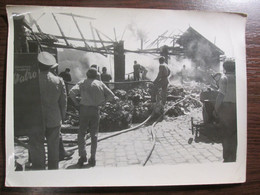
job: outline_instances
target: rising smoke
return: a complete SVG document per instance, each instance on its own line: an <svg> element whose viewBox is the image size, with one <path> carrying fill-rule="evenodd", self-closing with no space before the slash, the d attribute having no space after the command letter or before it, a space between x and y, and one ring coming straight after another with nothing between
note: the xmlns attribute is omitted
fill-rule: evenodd
<svg viewBox="0 0 260 195"><path fill-rule="evenodd" d="M72 83L76 83L81 80L86 78L86 73L89 68L92 64L94 64L98 65L100 72L102 68L103 67L107 67L109 73L110 71L110 64L109 59L97 53L86 52L77 50L69 49L65 49L63 50L59 50L58 53L59 73L63 71L67 68L70 68L70 72L72 79Z"/></svg>

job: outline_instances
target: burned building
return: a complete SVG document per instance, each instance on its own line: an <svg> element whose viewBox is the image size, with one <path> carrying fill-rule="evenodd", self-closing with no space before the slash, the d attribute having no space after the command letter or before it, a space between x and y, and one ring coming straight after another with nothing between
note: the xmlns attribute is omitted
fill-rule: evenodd
<svg viewBox="0 0 260 195"><path fill-rule="evenodd" d="M177 41L177 42L183 49L184 55L190 59L191 59L194 64L194 68L198 68L198 67L203 70L208 71L212 70L215 71L219 71L221 56L224 55L224 52L194 29L190 26L180 37Z"/></svg>

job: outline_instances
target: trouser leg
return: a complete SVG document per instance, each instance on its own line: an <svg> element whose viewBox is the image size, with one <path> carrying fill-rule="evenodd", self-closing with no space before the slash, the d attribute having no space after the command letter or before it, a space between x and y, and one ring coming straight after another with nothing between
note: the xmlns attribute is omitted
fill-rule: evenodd
<svg viewBox="0 0 260 195"><path fill-rule="evenodd" d="M152 102L156 102L157 97L159 88L158 85L154 84L151 86L151 100Z"/></svg>
<svg viewBox="0 0 260 195"><path fill-rule="evenodd" d="M46 131L46 136L48 152L48 168L49 170L54 169L58 169L59 159L59 140L60 130L60 126L52 128L47 128Z"/></svg>
<svg viewBox="0 0 260 195"><path fill-rule="evenodd" d="M90 127L91 143L91 158L94 159L95 159L97 147L97 143L99 127L99 120L100 122L99 115L99 110L93 110L93 114L90 118L91 122L90 120Z"/></svg>
<svg viewBox="0 0 260 195"><path fill-rule="evenodd" d="M88 128L88 122L89 120L87 114L89 112L86 107L86 106L81 105L80 108L80 125L79 123L80 127L78 133L78 139L79 155L81 157L86 157L87 153L86 152L86 147L85 138L86 132Z"/></svg>
<svg viewBox="0 0 260 195"><path fill-rule="evenodd" d="M167 88L168 84L166 84L162 86L161 96L162 100L162 104L165 105L167 100Z"/></svg>
<svg viewBox="0 0 260 195"><path fill-rule="evenodd" d="M226 103L222 103L222 104L219 110L219 116L221 124L223 124L223 143L222 141L223 149L223 154L224 162L234 162L236 161L237 143L237 129L236 110L236 105L234 104Z"/></svg>
<svg viewBox="0 0 260 195"><path fill-rule="evenodd" d="M235 133L231 135L226 135L226 136L223 141L223 154L224 162L235 162L236 160L237 141L237 134Z"/></svg>
<svg viewBox="0 0 260 195"><path fill-rule="evenodd" d="M91 136L91 158L95 159L97 146L97 138L99 137L95 136Z"/></svg>
<svg viewBox="0 0 260 195"><path fill-rule="evenodd" d="M41 128L34 127L29 133L29 150L30 158L32 165L32 169L35 170L44 170L45 168L45 157L44 140L45 136L44 135L44 130Z"/></svg>
<svg viewBox="0 0 260 195"><path fill-rule="evenodd" d="M78 144L79 152L79 156L82 157L86 156L86 150L85 135L86 133L84 129L83 131L80 127L78 134Z"/></svg>

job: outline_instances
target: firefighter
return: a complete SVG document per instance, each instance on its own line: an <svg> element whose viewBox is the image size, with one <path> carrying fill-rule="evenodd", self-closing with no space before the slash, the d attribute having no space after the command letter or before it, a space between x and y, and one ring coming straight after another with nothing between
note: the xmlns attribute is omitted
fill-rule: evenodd
<svg viewBox="0 0 260 195"><path fill-rule="evenodd" d="M138 61L134 61L133 69L134 71L134 81L139 81L140 79L141 65L136 62Z"/></svg>
<svg viewBox="0 0 260 195"><path fill-rule="evenodd" d="M160 88L161 90L160 99L162 104L165 105L167 98L167 89L169 82L168 77L170 74L170 70L165 62L165 58L164 57L160 57L159 60L160 65L159 66L159 71L157 76L153 83L154 84L153 87L151 96L152 102L155 102L157 98L158 101L158 92Z"/></svg>

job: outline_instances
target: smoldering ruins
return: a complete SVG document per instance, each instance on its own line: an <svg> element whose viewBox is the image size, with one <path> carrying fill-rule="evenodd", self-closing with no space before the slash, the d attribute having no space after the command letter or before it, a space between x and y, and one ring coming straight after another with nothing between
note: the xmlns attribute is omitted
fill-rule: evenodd
<svg viewBox="0 0 260 195"><path fill-rule="evenodd" d="M192 25L188 26L182 31L177 28L168 28L163 33L154 31L152 36L147 29L138 27L134 22L125 24L125 28L119 30L112 26L108 30L110 35L96 27L97 17L67 13L52 13L32 14L14 13L14 38L15 54L20 59L27 54L35 55L40 51L48 51L54 55L59 65L56 70L57 75L69 67L72 80L67 83L68 91L79 81L86 77L86 72L92 64L96 64L100 72L103 67L107 68L108 72L112 77L112 81L106 83L119 99L116 103L106 103L101 109L100 127L97 166L117 166L167 164L216 162L222 162L221 137L217 123L212 117L213 106L218 88L217 81L214 76L222 71L222 64L226 57L225 52L213 42L209 40ZM23 102L18 97L15 111L15 153L17 165L16 170L30 170L30 164L28 152L28 139L24 125L26 121L21 122L21 120L29 120L27 127L32 122L28 119L32 113L26 113L23 119L19 118L24 106L29 103L26 99L26 95L38 92L26 88L24 95ZM159 67L158 58L164 56L171 72L169 77L170 83L167 90L167 102L164 107L159 104L151 103L151 86L158 73ZM66 150L71 151L77 151L77 141L76 135L79 127L79 113L68 98L68 108L66 118L61 130ZM168 153L169 158L163 157L157 153L165 153L161 147L164 143L163 138L169 142L167 147L187 149L178 151L179 155ZM77 159L77 152L70 159L60 161L60 169L77 168L74 164ZM56 30L55 34L45 32L42 28L46 23L45 16L52 20ZM134 81L133 66L135 60L143 67L145 71L140 72L140 80ZM102 156L107 147L106 143L113 143L113 157ZM196 151L200 157L196 157L195 152L186 153L190 150L196 150L197 146L203 147L204 151ZM22 74L18 64L14 64L15 70L15 75ZM19 93L26 87L21 88L15 88L15 96L19 97ZM212 148L215 152L208 154L212 143L216 144ZM66 19L71 21L70 27L65 26ZM126 43L129 36L134 44ZM22 76L15 76L15 80L21 80ZM129 136L129 141L125 138L119 136ZM88 37L86 30L90 31ZM130 144L134 144L132 150ZM132 140L131 136L137 139ZM159 146L155 146L156 141Z"/></svg>

